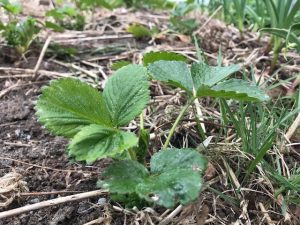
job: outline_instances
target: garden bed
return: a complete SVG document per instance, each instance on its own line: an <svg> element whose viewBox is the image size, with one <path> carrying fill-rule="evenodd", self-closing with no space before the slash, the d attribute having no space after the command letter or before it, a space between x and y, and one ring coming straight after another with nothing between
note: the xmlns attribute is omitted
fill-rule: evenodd
<svg viewBox="0 0 300 225"><path fill-rule="evenodd" d="M34 107L43 87L49 84L52 80L64 77L77 77L102 91L108 77L114 72L111 66L114 62L125 60L139 64L144 54L150 51L172 51L185 55L191 63L197 60L197 54L192 38L178 32L162 33L154 38L145 38L137 39L125 31L128 25L136 22L147 25L155 25L161 30L167 29L168 17L166 12L161 12L127 10L122 8L112 12L103 10L96 13L96 19L92 18L87 29L82 32L68 31L61 33L42 33L38 44L23 58L16 58L14 51L3 44L0 57L0 188L10 188L8 192L4 193L0 199L5 204L0 206L1 212L65 196L97 190L96 184L104 169L111 163L111 159L104 159L90 165L70 160L66 151L68 140L51 135L37 120ZM207 188L201 193L196 203L170 210L159 207L125 210L123 205L111 200L107 193L75 202L69 202L17 215L13 217L0 220L0 225L19 225L48 224L55 225L112 224L162 224L163 219L170 218L169 224L292 224L300 224L300 206L289 205L285 217L280 214L283 206L280 197L273 197L272 188L260 171L237 193L227 181L236 178L233 172L246 165L239 165L236 156L246 160L254 159L241 151L241 144L236 135L235 127L231 127L229 132L220 136L221 123L219 109L211 98L205 98L201 103L208 136L214 136L206 152L210 162L204 178L207 183L219 193ZM232 26L227 26L222 22L197 13L191 15L200 21L200 26L194 33L200 40L200 46L208 62L212 65L217 65L219 50L223 57L222 61L224 65L240 63L246 72L255 71L255 79L285 81L267 93L274 99L280 96L295 95L298 79L289 79L299 73L300 57L293 50L280 57L282 66L275 77L269 74L272 57L266 50L269 38L265 37L258 39L258 34L246 30L242 39L238 30ZM170 129L185 99L181 91L168 87L157 82L151 82L151 102L147 109L149 117L145 117L146 125L150 130L152 140L149 151L151 155L160 149L166 137L165 131ZM203 141L198 137L195 122L187 113L171 141L173 146L178 147L187 146L196 147ZM56 44L65 47L76 48L78 53L75 57L56 54L55 48L49 48L39 67L35 70L42 48L50 35L50 45ZM292 146L286 147L286 140L277 139L284 142L283 152L279 154L288 168L299 164L300 149ZM137 121L131 121L128 130L137 131ZM239 179L231 181L237 189L241 185ZM232 197L226 200L220 193L225 193ZM240 205L236 205L232 199L240 199ZM299 142L297 135L293 135L291 139ZM10 178L9 183L5 183L5 178ZM275 154L271 149L269 154Z"/></svg>

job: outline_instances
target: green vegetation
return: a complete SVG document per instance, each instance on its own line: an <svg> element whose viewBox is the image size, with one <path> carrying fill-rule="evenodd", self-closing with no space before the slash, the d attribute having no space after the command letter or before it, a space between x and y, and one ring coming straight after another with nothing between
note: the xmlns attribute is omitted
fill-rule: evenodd
<svg viewBox="0 0 300 225"><path fill-rule="evenodd" d="M45 23L46 27L53 29L56 31L61 32L65 30L63 29L76 30L83 30L84 28L85 23L85 19L83 15L81 15L79 9L68 6L64 6L60 8L56 8L47 12L46 15L48 18L52 18L54 21L52 22L48 20Z"/></svg>
<svg viewBox="0 0 300 225"><path fill-rule="evenodd" d="M6 25L0 21L0 31L2 31L1 35L4 37L7 42L7 44L15 48L22 57L28 50L32 42L36 39L39 32L40 28L36 19L29 17L27 17L22 20L17 20L17 16L22 10L20 5L10 3L8 0L0 0L0 5L8 14L9 21Z"/></svg>
<svg viewBox="0 0 300 225"><path fill-rule="evenodd" d="M170 29L184 34L191 35L200 24L194 19L184 17L191 12L199 10L205 11L205 7L212 14L219 6L223 7L224 18L226 22L235 24L238 28L243 38L244 29L251 25L254 30L261 29L261 32L273 34L270 43L270 48L273 48L273 59L271 65L271 72L275 68L279 54L285 43L286 48L295 48L300 51L299 31L300 15L299 17L300 5L300 0L267 0L261 1L255 0L236 0L232 1L224 0L212 0L206 5L201 1L194 0L180 1L176 3L165 1L156 0L150 1L129 1L117 0L113 1L99 0L95 1L85 0L74 0L75 7L65 5L56 8L47 12L46 15L49 19L45 23L45 27L61 32L65 29L76 30L84 30L85 18L81 12L87 10L94 12L97 7L103 7L111 10L120 6L135 7L148 7L164 9L169 8L173 8L170 20ZM3 36L8 40L8 44L17 48L21 55L25 53L41 28L37 29L36 21L31 18L25 19L25 22L19 21L17 15L23 10L19 5L10 3L9 0L1 0L0 5L9 15L10 21L6 24L0 23L0 29L4 31ZM132 33L136 38L147 37L155 37L158 31L154 29L151 30L144 26L139 24L134 24L128 28L128 32ZM21 33L29 27L32 31L25 35ZM14 36L15 41L11 41L11 36Z"/></svg>
<svg viewBox="0 0 300 225"><path fill-rule="evenodd" d="M256 86L252 86L246 82L238 79L225 79L231 74L239 71L240 67L236 65L225 67L213 67L201 62L192 64L191 71L181 55L168 52L150 53L144 56L147 67L136 65L127 65L116 71L109 79L102 93L98 92L86 84L74 79L61 79L53 82L49 87L45 88L37 103L36 109L39 120L48 129L54 133L71 139L68 149L69 155L80 161L92 162L108 157L118 160L106 170L104 176L108 178L98 183L101 187L108 188L113 194L129 194L166 207L174 207L176 203L188 204L197 198L202 186L201 174L206 170L206 160L194 149L169 149L168 146L176 128L186 111L196 98L208 96L224 99L233 99L247 101L264 101L268 99L264 93ZM176 120L162 149L157 153L153 155L150 161L150 173L145 166L149 137L142 126L138 137L134 133L122 131L121 127L126 125L143 111L150 99L147 73L154 79L181 88L186 91L188 97L186 105L182 109Z"/></svg>
<svg viewBox="0 0 300 225"><path fill-rule="evenodd" d="M49 29L56 32L66 32L70 30L82 31L87 28L85 15L92 14L93 20L98 7L112 10L118 7L127 7L131 10L148 9L168 10L167 24L161 29L150 23L133 23L122 28L122 32L131 33L136 42L145 41L153 42L161 33L172 36L171 44L179 35L195 39L198 60L186 45L179 47L188 49L183 55L168 51L152 51L138 57L119 57L109 61L108 73L115 71L105 82L104 89L100 91L79 79L65 78L52 81L50 85L44 88L36 104L36 114L40 123L53 134L67 138L69 142L67 149L69 155L73 160L89 164L101 159L110 158L113 162L106 169L97 183L98 187L109 190L111 198L129 207L137 206L141 207L158 205L168 208L172 208L179 204L186 205L193 203L205 188L234 205L241 206L246 198L241 198L242 188L257 185L255 180L262 176L268 184L268 195L284 199L280 204L283 216L288 204L299 204L300 188L300 173L298 163L292 160L286 166L281 154L286 149L284 135L299 112L299 91L295 89L298 83L289 84L284 88L294 91L290 96L280 96L271 99L263 90L270 91L281 85L285 81L274 82L284 71L279 62L281 52L287 49L300 54L300 0L212 0L206 3L199 0L188 0L179 2L156 0L151 1L119 0L74 0L69 6L62 2L47 12L45 22L41 22L36 18L20 16L22 7L7 0L0 0L0 6L7 15L7 21L0 23L0 35L4 38L7 45L16 49L21 56L25 56L31 46L38 38L40 31ZM269 37L267 44L260 49L264 58L258 70L261 77L257 78L249 64L245 65L238 59L239 64L227 65L238 60L233 56L222 65L222 58L220 53L215 66L210 65L196 44L209 42L209 40L198 40L197 34L205 29L201 21L193 17L193 11L207 13L237 27L237 39L246 45L248 30L258 33L252 40L260 42L262 37ZM170 127L159 124L162 134L161 141L152 153L149 150L155 141L150 138L150 126L145 124L144 118L145 114L152 116L153 108L149 107L155 83L163 90L166 88L169 96L181 95L180 108L172 111L176 116L169 121ZM51 44L46 52L57 58L74 58L77 64L66 63L61 65L68 68L81 63L92 67L107 78L97 60L89 61L79 56L77 49ZM214 119L213 113L202 116L202 103L207 101L212 105L214 113L218 114L217 127L214 131L216 142L226 146L233 137L238 150L233 154L225 149L219 150L216 143L212 149L205 144L210 135L206 128L206 122L217 125L207 119ZM204 179L209 163L221 165L222 178L233 194L224 193ZM191 142L184 145L174 143L182 120L192 122L196 133ZM97 51L113 50L119 52L118 46L105 46L104 50L100 48L85 51L92 55L96 55ZM134 119L136 124L133 129L128 128ZM167 112L160 112L160 117L167 116ZM289 64L297 71L296 64ZM297 80L299 75L295 75L292 79ZM89 76L95 75L84 70ZM131 64L138 61L141 65ZM129 44L128 48L135 48Z"/></svg>

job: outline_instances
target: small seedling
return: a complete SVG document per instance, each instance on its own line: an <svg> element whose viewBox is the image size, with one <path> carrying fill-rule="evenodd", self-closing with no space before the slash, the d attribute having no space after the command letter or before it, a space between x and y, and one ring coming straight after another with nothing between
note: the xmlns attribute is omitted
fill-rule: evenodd
<svg viewBox="0 0 300 225"><path fill-rule="evenodd" d="M60 8L56 8L47 12L46 15L49 18L51 18L55 21L53 22L48 19L45 23L45 26L54 30L60 32L64 31L64 29L75 30L83 30L84 28L85 23L85 19L83 15L81 15L81 14L77 8L75 8L68 6L64 6Z"/></svg>
<svg viewBox="0 0 300 225"><path fill-rule="evenodd" d="M174 132L185 112L196 98L208 96L213 97L227 98L246 101L262 101L268 98L257 86L250 85L245 81L234 79L224 80L231 74L238 71L240 67L236 65L225 67L212 67L202 63L194 63L190 71L183 57L173 53L160 52L162 53L148 53L145 57L145 65L127 65L116 71L108 80L102 93L79 80L68 78L53 81L49 87L44 88L36 106L39 121L48 129L54 133L70 139L70 143L68 147L69 155L80 161L91 163L97 160L109 157L116 161L105 170L103 179L98 182L99 187L106 188L114 195L130 195L171 209L178 203L185 205L197 199L203 184L202 176L207 166L207 160L195 149L190 148L184 149L169 148L169 143ZM144 129L142 116L139 135L121 129L142 112L150 100L149 83L149 73L151 78L181 88L186 91L188 98L187 103L182 109L170 131L167 139L162 149L153 155L150 160L150 167L146 161L149 143L149 133Z"/></svg>
<svg viewBox="0 0 300 225"><path fill-rule="evenodd" d="M300 0L293 1L295 0L264 0L266 8L271 20L271 28L263 29L262 31L271 33L273 35L271 41L270 46L273 46L273 58L271 66L271 71L274 69L278 59L279 54L283 47L283 43L282 38L288 41L296 41L295 43L300 42L296 35L299 35L299 26L296 25L293 31L293 27L295 23L295 18L296 18L300 8Z"/></svg>
<svg viewBox="0 0 300 225"><path fill-rule="evenodd" d="M0 24L0 30L3 30L2 35L6 40L8 45L15 47L19 54L23 56L28 50L33 41L37 38L37 35L40 31L40 27L39 27L37 22L34 18L28 17L21 21L13 21L5 25L4 24Z"/></svg>

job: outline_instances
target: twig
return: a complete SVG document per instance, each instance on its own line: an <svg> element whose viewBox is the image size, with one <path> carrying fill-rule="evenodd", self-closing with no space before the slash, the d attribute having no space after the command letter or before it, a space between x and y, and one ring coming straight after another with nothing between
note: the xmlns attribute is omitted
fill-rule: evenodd
<svg viewBox="0 0 300 225"><path fill-rule="evenodd" d="M293 123L290 127L285 135L285 136L289 141L299 126L300 124L300 112L297 117Z"/></svg>
<svg viewBox="0 0 300 225"><path fill-rule="evenodd" d="M39 84L47 82L48 81L41 81L29 83L19 84L21 82L17 81L17 83L5 89L0 92L0 98L1 98L6 94L9 92L18 88L27 86L35 84Z"/></svg>
<svg viewBox="0 0 300 225"><path fill-rule="evenodd" d="M218 7L213 13L203 24L195 33L196 34L200 32L205 26L206 28L206 26L212 19L223 7L222 5Z"/></svg>
<svg viewBox="0 0 300 225"><path fill-rule="evenodd" d="M34 74L34 69L25 69L21 68L5 67L0 67L0 71L2 71L6 73L19 74ZM44 70L39 70L38 73L44 76L53 76L64 77L68 77L72 75L74 73L62 73L50 71Z"/></svg>
<svg viewBox="0 0 300 225"><path fill-rule="evenodd" d="M10 142L8 142L4 141L4 145L14 146L19 147L32 147L32 145L28 144L20 143L16 142L18 143Z"/></svg>
<svg viewBox="0 0 300 225"><path fill-rule="evenodd" d="M160 225L164 225L166 224L178 214L182 211L183 207L182 205L179 205L177 208L164 219L158 224Z"/></svg>
<svg viewBox="0 0 300 225"><path fill-rule="evenodd" d="M271 219L267 211L264 206L260 201L259 204L260 209L264 215L266 219L267 224L270 225L275 225Z"/></svg>
<svg viewBox="0 0 300 225"><path fill-rule="evenodd" d="M49 195L67 194L74 193L82 193L82 191L51 191L49 192L36 192L22 193L18 193L18 196L24 197L27 196L34 196Z"/></svg>
<svg viewBox="0 0 300 225"><path fill-rule="evenodd" d="M12 90L13 90L19 86L20 85L19 82L19 80L17 83L12 85L9 87L5 89L0 92L0 98L1 98L6 94Z"/></svg>
<svg viewBox="0 0 300 225"><path fill-rule="evenodd" d="M13 122L12 122L1 124L0 123L0 127L10 126L15 124L19 122L17 121Z"/></svg>
<svg viewBox="0 0 300 225"><path fill-rule="evenodd" d="M82 225L87 225L100 224L105 221L105 218L101 217L102 218L99 218L95 220L93 220L87 223L86 223Z"/></svg>
<svg viewBox="0 0 300 225"><path fill-rule="evenodd" d="M64 197L60 197L55 199L45 201L30 205L27 205L23 207L2 212L0 212L0 219L8 218L9 217L16 216L20 214L40 209L47 207L58 205L64 203L76 201L88 198L99 196L108 192L105 190L99 190L95 191L87 192L69 196Z"/></svg>
<svg viewBox="0 0 300 225"><path fill-rule="evenodd" d="M78 71L82 72L91 77L95 79L96 80L98 80L98 78L96 74L92 72L82 68L74 64L71 64L71 68L72 68Z"/></svg>
<svg viewBox="0 0 300 225"><path fill-rule="evenodd" d="M133 39L133 36L130 34L126 34L122 35L112 35L91 37L85 37L81 38L80 36L79 39L77 34L77 37L70 38L70 37L66 39L67 38L62 39L56 38L54 38L54 41L57 43L63 44L74 43L80 42L97 41L107 41L112 40L129 39Z"/></svg>
<svg viewBox="0 0 300 225"><path fill-rule="evenodd" d="M89 76L95 79L96 80L98 79L97 75L95 73L82 68L74 64L69 63L65 63L55 60L50 60L53 62L59 65L67 68L71 68L83 73L84 73Z"/></svg>
<svg viewBox="0 0 300 225"><path fill-rule="evenodd" d="M90 171L74 170L66 170L53 168L45 166L41 166L36 164L29 163L14 159L7 157L1 157L0 155L0 160L7 160L23 164L28 165L30 166L44 169L49 170L60 172L71 173L77 173L94 174L99 174L99 172Z"/></svg>
<svg viewBox="0 0 300 225"><path fill-rule="evenodd" d="M46 41L41 52L38 60L36 65L34 69L34 78L35 80L37 76L37 72L39 69L45 54L50 43L52 37L50 36L49 36Z"/></svg>

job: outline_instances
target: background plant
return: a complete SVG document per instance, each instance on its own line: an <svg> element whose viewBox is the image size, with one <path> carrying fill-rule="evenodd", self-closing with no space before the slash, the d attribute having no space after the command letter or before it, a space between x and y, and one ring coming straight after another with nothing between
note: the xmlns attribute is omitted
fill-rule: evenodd
<svg viewBox="0 0 300 225"><path fill-rule="evenodd" d="M53 22L52 22L48 19L45 23L46 27L54 29L56 31L63 31L64 29L75 30L83 30L84 28L85 22L85 18L80 12L78 9L67 5L57 8L51 10L46 13L46 17L51 18L55 21Z"/></svg>
<svg viewBox="0 0 300 225"><path fill-rule="evenodd" d="M300 8L300 1L298 0L264 0L265 6L266 4L266 9L270 17L270 28L272 29L261 30L263 31L272 33L273 35L271 42L273 46L273 58L271 66L271 70L273 70L278 59L278 56L283 46L282 39L282 35L279 35L279 33L275 31L279 29L282 30L291 30L296 21L295 22L296 17L299 12ZM291 38L294 35L292 34Z"/></svg>
<svg viewBox="0 0 300 225"><path fill-rule="evenodd" d="M0 22L0 31L2 31L1 35L4 37L8 45L14 47L22 57L28 50L33 41L37 38L37 34L39 33L41 28L41 24L39 24L37 20L31 17L27 17L23 19L18 19L18 14L22 12L22 7L18 4L12 3L8 0L0 0L0 6L4 9L8 16L9 20L5 23Z"/></svg>

